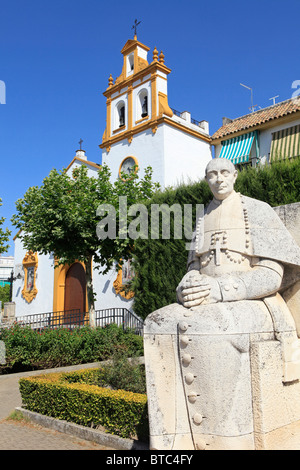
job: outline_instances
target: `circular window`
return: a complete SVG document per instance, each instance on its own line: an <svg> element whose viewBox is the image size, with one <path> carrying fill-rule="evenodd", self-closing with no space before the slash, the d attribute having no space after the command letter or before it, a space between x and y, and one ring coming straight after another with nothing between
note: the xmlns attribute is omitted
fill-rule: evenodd
<svg viewBox="0 0 300 470"><path fill-rule="evenodd" d="M122 178L122 173L126 175L127 176L129 176L137 171L138 167L138 162L136 158L132 156L128 156L130 157L126 157L122 162L119 169L119 177Z"/></svg>

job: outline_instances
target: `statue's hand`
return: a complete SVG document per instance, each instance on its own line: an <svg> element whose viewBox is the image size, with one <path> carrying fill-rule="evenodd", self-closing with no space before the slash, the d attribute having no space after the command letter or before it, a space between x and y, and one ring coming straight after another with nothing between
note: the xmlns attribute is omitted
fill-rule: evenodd
<svg viewBox="0 0 300 470"><path fill-rule="evenodd" d="M221 300L221 293L219 285L217 281L213 278L205 275L201 275L198 270L193 270L186 274L182 280L177 288L177 296L178 302L182 304L184 307L189 308L197 306L203 303L207 304L217 302Z"/></svg>

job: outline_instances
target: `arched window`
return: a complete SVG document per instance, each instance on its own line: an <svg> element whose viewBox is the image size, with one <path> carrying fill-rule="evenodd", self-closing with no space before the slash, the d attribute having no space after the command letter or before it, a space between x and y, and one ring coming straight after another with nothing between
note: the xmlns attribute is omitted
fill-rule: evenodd
<svg viewBox="0 0 300 470"><path fill-rule="evenodd" d="M116 109L116 123L115 127L121 127L125 126L125 105L124 101L121 101L117 104Z"/></svg>
<svg viewBox="0 0 300 470"><path fill-rule="evenodd" d="M127 56L127 76L133 74L134 70L134 53L132 53Z"/></svg>
<svg viewBox="0 0 300 470"><path fill-rule="evenodd" d="M130 71L133 71L134 69L134 56L135 55L131 54L129 56L129 61Z"/></svg>
<svg viewBox="0 0 300 470"><path fill-rule="evenodd" d="M137 106L137 119L140 119L148 116L149 112L148 111L148 91L145 89L144 89L140 91L138 95Z"/></svg>

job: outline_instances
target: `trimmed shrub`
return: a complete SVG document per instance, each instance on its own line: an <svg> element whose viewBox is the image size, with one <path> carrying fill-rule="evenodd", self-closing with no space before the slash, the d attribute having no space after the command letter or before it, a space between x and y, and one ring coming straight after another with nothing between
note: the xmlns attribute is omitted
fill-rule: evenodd
<svg viewBox="0 0 300 470"><path fill-rule="evenodd" d="M106 431L124 438L137 438L143 440L148 440L147 398L145 394L135 393L123 390L111 390L94 384L103 380L101 369L88 369L71 373L52 373L35 377L21 378L19 382L23 405L28 410L59 419L90 427L104 427Z"/></svg>

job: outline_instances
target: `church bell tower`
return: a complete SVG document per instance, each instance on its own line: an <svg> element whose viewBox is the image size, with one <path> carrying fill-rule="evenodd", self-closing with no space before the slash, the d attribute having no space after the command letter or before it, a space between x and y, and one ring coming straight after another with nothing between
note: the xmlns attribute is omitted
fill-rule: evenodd
<svg viewBox="0 0 300 470"><path fill-rule="evenodd" d="M159 182L162 187L180 182L187 171L182 166L182 161L187 161L185 153L189 152L193 159L201 160L201 152L195 157L195 149L190 149L186 138L200 141L206 145L205 165L211 157L208 133L202 128L175 114L168 104L167 80L171 70L166 66L163 53L154 48L151 59L148 58L150 48L139 42L135 33L134 39L129 39L121 50L123 57L123 65L121 74L115 79L110 75L108 82L108 87L103 94L106 98L106 126L100 146L102 150L102 162L107 164L111 168L113 180L120 177L121 171L132 172L133 165L137 165L142 177L144 168L151 166L153 170L153 180ZM191 174L195 175L195 169L191 168ZM197 174L201 173L200 165ZM179 145L180 134L182 139Z"/></svg>

